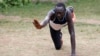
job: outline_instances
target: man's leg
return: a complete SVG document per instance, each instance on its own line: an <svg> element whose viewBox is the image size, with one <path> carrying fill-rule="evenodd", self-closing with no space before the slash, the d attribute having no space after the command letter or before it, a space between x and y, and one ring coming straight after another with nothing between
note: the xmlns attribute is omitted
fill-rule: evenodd
<svg viewBox="0 0 100 56"><path fill-rule="evenodd" d="M61 34L60 30L56 31L50 27L50 31L52 39L54 43L56 50L60 50L62 46L62 32Z"/></svg>

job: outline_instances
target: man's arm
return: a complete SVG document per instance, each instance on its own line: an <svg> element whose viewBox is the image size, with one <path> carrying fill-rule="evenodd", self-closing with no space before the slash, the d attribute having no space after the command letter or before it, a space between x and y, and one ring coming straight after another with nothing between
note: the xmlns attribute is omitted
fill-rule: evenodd
<svg viewBox="0 0 100 56"><path fill-rule="evenodd" d="M75 22L76 18L75 11L74 13L74 8L71 6L66 7L71 11L71 14L73 22Z"/></svg>
<svg viewBox="0 0 100 56"><path fill-rule="evenodd" d="M33 22L34 26L38 29L40 29L46 26L49 21L51 16L54 12L51 10L51 12L50 10L44 20L40 23L35 19Z"/></svg>
<svg viewBox="0 0 100 56"><path fill-rule="evenodd" d="M33 23L33 24L37 29L41 29L42 27L39 22L38 22L35 18L32 23Z"/></svg>
<svg viewBox="0 0 100 56"><path fill-rule="evenodd" d="M68 28L70 36L71 42L71 46L72 52L71 53L72 55L70 56L75 56L75 48L76 46L75 37L74 24L72 20L71 13L70 11L69 13L69 17L68 20L69 18L68 23Z"/></svg>
<svg viewBox="0 0 100 56"><path fill-rule="evenodd" d="M76 20L76 16L74 12L72 14L72 21L75 22Z"/></svg>

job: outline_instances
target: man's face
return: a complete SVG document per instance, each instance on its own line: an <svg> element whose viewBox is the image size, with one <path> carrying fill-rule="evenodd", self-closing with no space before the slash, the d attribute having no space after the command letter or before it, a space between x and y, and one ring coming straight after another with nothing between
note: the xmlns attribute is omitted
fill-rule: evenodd
<svg viewBox="0 0 100 56"><path fill-rule="evenodd" d="M56 7L55 9L55 13L58 19L62 19L65 14L65 11L63 7Z"/></svg>

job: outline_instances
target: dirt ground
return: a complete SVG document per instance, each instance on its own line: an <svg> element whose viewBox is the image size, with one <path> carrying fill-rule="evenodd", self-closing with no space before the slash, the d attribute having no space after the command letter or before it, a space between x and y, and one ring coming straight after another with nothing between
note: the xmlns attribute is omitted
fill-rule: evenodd
<svg viewBox="0 0 100 56"><path fill-rule="evenodd" d="M31 22L31 20L26 20L28 19L21 20L19 17L16 18L19 18L18 20L13 19L15 20L10 19L12 20L8 19L11 21L15 21L13 23L14 24L7 22L9 23L0 23L0 56L70 56L71 49L70 42L70 37L68 32L67 27L66 27L62 29L63 35L63 42L64 42L61 50L55 50L52 40L50 36L49 30L48 26L43 29L39 30L36 30L33 26ZM77 56L100 56L100 25L85 25L81 26L77 23L75 26L76 36L76 50ZM95 22L94 24L100 24L100 21L96 22L98 21L91 20ZM24 23L19 24L21 23L17 22L17 21L21 21L20 20ZM16 20L17 23L14 23ZM88 21L85 23L89 23Z"/></svg>

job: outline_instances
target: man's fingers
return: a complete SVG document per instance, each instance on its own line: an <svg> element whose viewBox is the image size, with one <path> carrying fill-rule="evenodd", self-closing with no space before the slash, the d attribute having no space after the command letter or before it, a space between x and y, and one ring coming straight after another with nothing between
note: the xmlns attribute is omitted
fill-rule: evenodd
<svg viewBox="0 0 100 56"><path fill-rule="evenodd" d="M32 23L35 25L39 23L38 22L35 18Z"/></svg>
<svg viewBox="0 0 100 56"><path fill-rule="evenodd" d="M34 18L34 23L37 24L39 24L39 22L35 19Z"/></svg>
<svg viewBox="0 0 100 56"><path fill-rule="evenodd" d="M33 23L36 27L40 24L39 23L35 18L33 21Z"/></svg>
<svg viewBox="0 0 100 56"><path fill-rule="evenodd" d="M33 24L37 29L41 29L40 23L35 19L34 19L32 23L33 23Z"/></svg>

